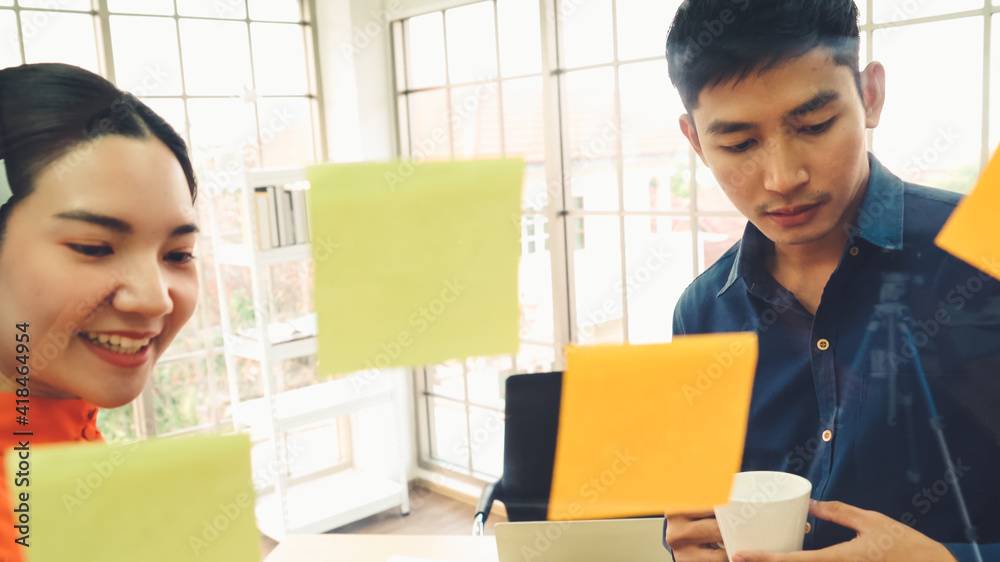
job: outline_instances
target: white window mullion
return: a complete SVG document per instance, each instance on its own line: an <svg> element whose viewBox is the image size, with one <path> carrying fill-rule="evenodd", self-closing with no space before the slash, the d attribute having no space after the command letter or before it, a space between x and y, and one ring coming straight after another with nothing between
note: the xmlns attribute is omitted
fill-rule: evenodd
<svg viewBox="0 0 1000 562"><path fill-rule="evenodd" d="M444 12L441 13L442 23L444 54L446 108L447 118L446 127L449 143L449 156L453 161L455 154L454 129L452 125L453 121L452 92L449 62L449 56L447 26L447 19Z"/></svg>
<svg viewBox="0 0 1000 562"><path fill-rule="evenodd" d="M428 370L425 366L412 371L415 384L414 396L417 402L415 410L418 446L418 463L425 458L430 459L434 450L435 439L433 431L433 407L430 403L431 397L428 389L427 378Z"/></svg>
<svg viewBox="0 0 1000 562"><path fill-rule="evenodd" d="M93 6L96 12L96 17L94 18L95 34L97 37L98 59L101 65L101 71L105 78L117 85L111 36L110 31L110 17L107 0L94 0Z"/></svg>
<svg viewBox="0 0 1000 562"><path fill-rule="evenodd" d="M466 458L468 474L473 474L472 440L471 417L471 407L469 391L469 359L463 359L462 364L463 398L462 403L466 425Z"/></svg>
<svg viewBox="0 0 1000 562"><path fill-rule="evenodd" d="M493 0L493 10L494 32L496 59L497 81L497 98L499 121L499 132L500 152L501 158L505 158L507 153L506 149L505 126L504 119L503 88L504 84L503 77L501 70L501 55L499 19L497 0Z"/></svg>
<svg viewBox="0 0 1000 562"><path fill-rule="evenodd" d="M555 328L557 334L563 326L563 333L558 335L562 344L567 345L576 341L577 317L575 294L575 264L570 231L573 217L568 208L569 192L569 156L566 151L565 140L568 136L568 124L564 118L565 98L561 65L561 12L558 0L539 0L542 34L543 55L542 65L546 145L548 206L549 212L554 300ZM557 358L557 369L561 371L564 367L564 357L560 354Z"/></svg>
<svg viewBox="0 0 1000 562"><path fill-rule="evenodd" d="M980 162L980 172L984 171L992 151L990 144L990 119L991 71L992 15L993 11L990 5L990 0L986 0L986 5L984 9L984 22L983 83L982 106L982 136Z"/></svg>
<svg viewBox="0 0 1000 562"><path fill-rule="evenodd" d="M692 264L692 279L696 278L700 273L700 264L701 258L698 249L699 244L698 235L698 227L697 190L698 186L696 176L698 161L698 157L693 148L689 148L689 190L691 201L689 208L689 227L691 234Z"/></svg>
<svg viewBox="0 0 1000 562"><path fill-rule="evenodd" d="M862 22L862 29L861 33L866 33L866 46L865 61L860 61L866 64L873 59L874 45L874 33L873 22L874 0L864 0L867 2L866 11L866 22ZM867 145L869 150L873 150L874 144L874 130L869 128L866 132Z"/></svg>
<svg viewBox="0 0 1000 562"><path fill-rule="evenodd" d="M614 83L615 81L614 98L614 115L616 131L615 136L616 151L615 162L618 197L618 206L620 214L618 218L620 251L621 286L622 290L621 299L622 311L621 322L623 343L629 343L628 316L628 279L626 237L626 218L624 198L624 178L621 95L619 72L620 65L618 53L617 0L612 0L612 17L611 22L612 28Z"/></svg>

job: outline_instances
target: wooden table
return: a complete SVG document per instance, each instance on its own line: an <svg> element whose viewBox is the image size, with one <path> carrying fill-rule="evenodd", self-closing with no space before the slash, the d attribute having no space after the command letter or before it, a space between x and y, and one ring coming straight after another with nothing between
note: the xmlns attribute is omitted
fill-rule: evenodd
<svg viewBox="0 0 1000 562"><path fill-rule="evenodd" d="M338 534L320 534L316 535L290 535L266 558L266 562L384 562L394 555L398 555L450 562L498 562L495 537L406 535Z"/></svg>

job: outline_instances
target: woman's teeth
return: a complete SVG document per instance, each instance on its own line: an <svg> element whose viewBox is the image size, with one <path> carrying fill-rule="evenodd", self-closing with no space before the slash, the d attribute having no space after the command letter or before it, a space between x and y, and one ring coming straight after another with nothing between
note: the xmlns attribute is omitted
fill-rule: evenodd
<svg viewBox="0 0 1000 562"><path fill-rule="evenodd" d="M137 353L151 341L151 338L137 340L115 334L113 335L101 334L93 332L82 332L80 335L95 344L116 353L127 354L133 354Z"/></svg>

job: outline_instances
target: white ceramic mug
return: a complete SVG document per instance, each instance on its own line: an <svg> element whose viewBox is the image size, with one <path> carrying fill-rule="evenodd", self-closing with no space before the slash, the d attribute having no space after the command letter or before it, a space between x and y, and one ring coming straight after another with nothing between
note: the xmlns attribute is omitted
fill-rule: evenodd
<svg viewBox="0 0 1000 562"><path fill-rule="evenodd" d="M804 477L782 472L756 471L737 473L734 477L728 504L716 506L714 509L728 557L731 562L733 554L742 551L788 552L798 551L802 549L812 484Z"/></svg>

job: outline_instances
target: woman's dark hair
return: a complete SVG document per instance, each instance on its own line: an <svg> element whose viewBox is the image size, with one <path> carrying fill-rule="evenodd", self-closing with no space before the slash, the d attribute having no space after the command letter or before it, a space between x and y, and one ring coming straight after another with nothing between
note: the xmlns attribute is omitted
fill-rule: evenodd
<svg viewBox="0 0 1000 562"><path fill-rule="evenodd" d="M685 0L677 11L667 37L667 56L669 75L688 112L697 108L700 91L733 80L739 82L753 72L764 73L783 63L803 55L817 47L829 48L836 64L846 66L852 70L860 94L858 10L853 0Z"/></svg>
<svg viewBox="0 0 1000 562"><path fill-rule="evenodd" d="M78 67L64 64L47 63L24 65L0 70L0 157L4 162L13 197L0 209L0 242L2 242L11 209L32 192L37 175L50 164L84 144L109 135L120 135L133 138L157 138L171 150L178 160L186 177L193 203L197 194L197 184L185 142L168 123L132 94L120 90L103 77Z"/></svg>

